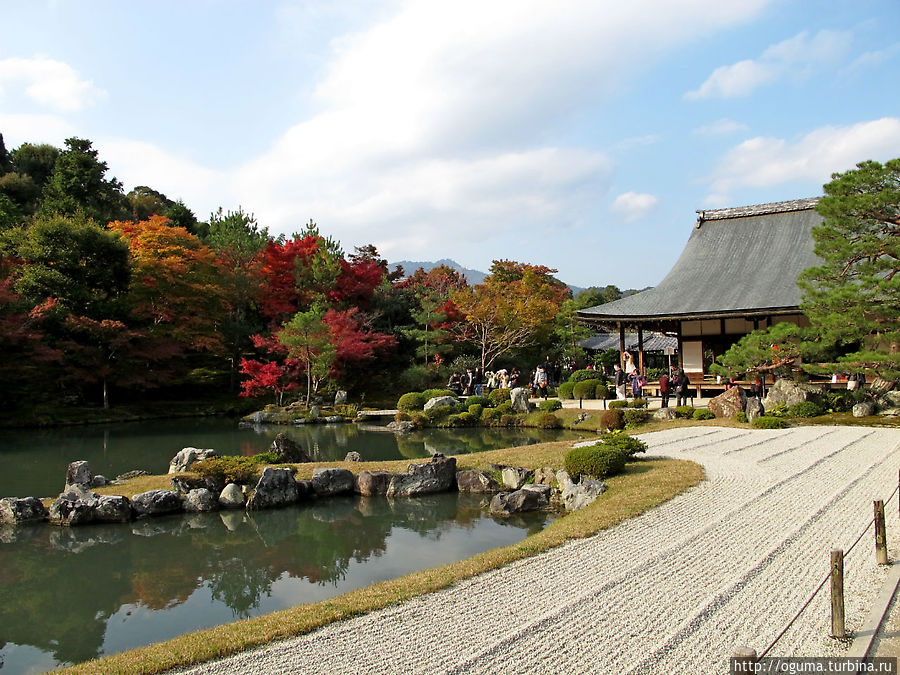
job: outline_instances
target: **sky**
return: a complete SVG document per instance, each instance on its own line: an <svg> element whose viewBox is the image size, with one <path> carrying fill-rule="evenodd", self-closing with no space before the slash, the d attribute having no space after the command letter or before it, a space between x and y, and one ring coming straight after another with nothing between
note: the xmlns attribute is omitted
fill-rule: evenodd
<svg viewBox="0 0 900 675"><path fill-rule="evenodd" d="M701 210L818 196L831 175L869 159L883 162L900 156L900 3L896 0L633 0L461 0L447 1L353 0L0 0L0 130L10 151L25 142L62 146L68 137L88 138L126 191L143 184L184 202L203 221L217 208L250 211L272 235L297 233L311 219L347 251L372 243L388 261L454 259L465 267L487 271L496 258L549 266L569 285L641 288L659 283L677 259Z"/></svg>

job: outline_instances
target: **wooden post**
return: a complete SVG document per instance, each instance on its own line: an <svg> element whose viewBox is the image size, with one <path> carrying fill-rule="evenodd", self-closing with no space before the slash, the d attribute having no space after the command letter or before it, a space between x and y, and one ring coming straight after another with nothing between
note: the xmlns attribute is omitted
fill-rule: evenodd
<svg viewBox="0 0 900 675"><path fill-rule="evenodd" d="M886 541L886 535L884 505L883 500L874 500L874 507L875 544L876 556L876 562L880 565L887 565L888 561Z"/></svg>
<svg viewBox="0 0 900 675"><path fill-rule="evenodd" d="M757 661L757 651L747 646L738 646L733 649L732 660L734 665L731 669L732 673L756 672L752 667Z"/></svg>
<svg viewBox="0 0 900 675"><path fill-rule="evenodd" d="M842 549L832 549L831 554L831 637L842 638L846 637L844 617L844 595L843 572L843 560L844 554Z"/></svg>

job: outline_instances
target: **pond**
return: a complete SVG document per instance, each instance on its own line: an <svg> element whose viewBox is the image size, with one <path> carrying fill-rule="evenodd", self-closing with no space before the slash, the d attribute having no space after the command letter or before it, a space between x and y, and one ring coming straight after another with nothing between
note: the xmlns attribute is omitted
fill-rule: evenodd
<svg viewBox="0 0 900 675"><path fill-rule="evenodd" d="M0 527L0 675L38 672L166 639L188 632L319 600L415 571L460 560L492 548L510 545L545 527L554 515L538 512L510 519L493 519L486 515L487 499L478 495L451 493L404 499L338 497L270 511L178 515L118 525ZM0 496L54 496L60 492L68 462L88 459L94 472L111 477L134 468L164 474L173 455L183 447L215 448L220 454L252 454L268 449L277 432L286 431L319 461L340 460L352 449L368 460L428 457L432 453L456 454L582 436L573 432L483 429L428 430L400 438L382 428L352 424L240 429L234 421L222 419L187 419L42 430L0 430Z"/></svg>

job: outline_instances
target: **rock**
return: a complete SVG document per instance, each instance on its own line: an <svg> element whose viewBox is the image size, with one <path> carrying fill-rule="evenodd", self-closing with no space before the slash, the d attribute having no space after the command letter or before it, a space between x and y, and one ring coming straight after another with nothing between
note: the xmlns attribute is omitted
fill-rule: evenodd
<svg viewBox="0 0 900 675"><path fill-rule="evenodd" d="M116 476L115 481L119 482L142 476L150 475L148 471L142 470L132 470Z"/></svg>
<svg viewBox="0 0 900 675"><path fill-rule="evenodd" d="M405 421L393 421L386 425L386 428L398 434L405 435L413 432L417 428L413 422L407 420Z"/></svg>
<svg viewBox="0 0 900 675"><path fill-rule="evenodd" d="M568 473L568 472L563 469L556 472L556 480L558 484L560 491L563 491L572 485L574 485L574 483Z"/></svg>
<svg viewBox="0 0 900 675"><path fill-rule="evenodd" d="M316 420L321 417L321 413L320 409L317 405L313 405L310 409L306 419L311 420Z"/></svg>
<svg viewBox="0 0 900 675"><path fill-rule="evenodd" d="M204 459L217 456L216 450L210 449L200 449L188 447L178 452L170 462L168 474L180 473L188 471L190 466L195 462Z"/></svg>
<svg viewBox="0 0 900 675"><path fill-rule="evenodd" d="M552 489L549 484L532 484L524 485L521 489L524 491L533 491L538 493L545 497L549 501Z"/></svg>
<svg viewBox="0 0 900 675"><path fill-rule="evenodd" d="M549 503L546 497L541 493L536 490L527 490L523 489L512 492L505 492L494 496L490 504L490 514L497 516L507 516L514 513L537 510L548 507Z"/></svg>
<svg viewBox="0 0 900 675"><path fill-rule="evenodd" d="M245 504L245 497L240 487L234 483L230 483L220 492L218 499L219 505L226 509L237 508L243 508Z"/></svg>
<svg viewBox="0 0 900 675"><path fill-rule="evenodd" d="M300 444L292 439L284 433L280 431L276 436L271 446L270 450L278 455L279 462L290 463L303 463L313 461L308 453L302 448Z"/></svg>
<svg viewBox="0 0 900 675"><path fill-rule="evenodd" d="M348 393L343 390L338 390L335 395L333 406L335 407L346 404L348 399Z"/></svg>
<svg viewBox="0 0 900 675"><path fill-rule="evenodd" d="M447 458L441 455L434 455L428 463L410 464L407 469L407 474L396 475L391 479L387 493L387 497L408 496L446 491L455 486L456 474L456 458Z"/></svg>
<svg viewBox="0 0 900 675"><path fill-rule="evenodd" d="M295 480L292 471L286 468L265 467L246 505L247 510L255 510L285 506L298 502L300 490Z"/></svg>
<svg viewBox="0 0 900 675"><path fill-rule="evenodd" d="M476 469L472 469L458 472L456 478L458 491L472 493L485 493L496 492L501 488L499 484L488 472Z"/></svg>
<svg viewBox="0 0 900 675"><path fill-rule="evenodd" d="M672 420L676 419L676 414L674 408L666 407L656 410L653 414L653 419L659 421L665 421Z"/></svg>
<svg viewBox="0 0 900 675"><path fill-rule="evenodd" d="M529 401L530 397L530 393L528 389L521 387L516 387L509 392L513 410L518 413L526 413L530 412L531 408Z"/></svg>
<svg viewBox="0 0 900 675"><path fill-rule="evenodd" d="M95 509L99 502L98 495L74 484L59 496L51 505L48 516L51 523L66 526L79 525L93 522L95 518Z"/></svg>
<svg viewBox="0 0 900 675"><path fill-rule="evenodd" d="M747 416L748 422L753 422L753 420L763 415L765 410L759 398L757 397L749 397L746 402L744 411Z"/></svg>
<svg viewBox="0 0 900 675"><path fill-rule="evenodd" d="M887 391L879 398L878 405L885 408L895 408L900 407L900 391Z"/></svg>
<svg viewBox="0 0 900 675"><path fill-rule="evenodd" d="M76 461L69 464L67 468L66 475L64 492L72 486L79 485L77 486L89 487L93 479L93 475L91 470L87 461Z"/></svg>
<svg viewBox="0 0 900 675"><path fill-rule="evenodd" d="M783 378L778 380L768 389L767 394L762 403L765 409L770 410L782 404L788 407L797 403L807 400L809 393L821 392L821 389L812 385L800 384L794 382L788 379Z"/></svg>
<svg viewBox="0 0 900 675"><path fill-rule="evenodd" d="M198 488L188 492L184 499L184 511L193 513L200 512L208 512L218 510L219 506L218 500L211 491L205 488Z"/></svg>
<svg viewBox="0 0 900 675"><path fill-rule="evenodd" d="M711 399L708 404L708 409L718 418L732 419L737 413L745 411L746 397L740 387L732 387L721 394Z"/></svg>
<svg viewBox="0 0 900 675"><path fill-rule="evenodd" d="M359 452L351 451L346 454L344 461L349 462L359 462L363 460Z"/></svg>
<svg viewBox="0 0 900 675"><path fill-rule="evenodd" d="M312 490L318 496L328 496L349 493L354 490L354 476L349 470L337 468L318 468L314 470L312 480Z"/></svg>
<svg viewBox="0 0 900 675"><path fill-rule="evenodd" d="M436 407L453 406L459 401L451 396L441 396L429 399L425 404L423 410L428 411Z"/></svg>
<svg viewBox="0 0 900 675"><path fill-rule="evenodd" d="M0 524L13 525L44 521L48 519L48 512L41 501L34 497L27 497L23 498L6 498L0 499Z"/></svg>
<svg viewBox="0 0 900 675"><path fill-rule="evenodd" d="M900 408L886 408L879 411L879 415L886 417L895 417L900 416Z"/></svg>
<svg viewBox="0 0 900 675"><path fill-rule="evenodd" d="M391 478L395 475L388 471L362 471L356 477L354 481L354 491L364 496L386 495Z"/></svg>
<svg viewBox="0 0 900 675"><path fill-rule="evenodd" d="M520 489L532 475L533 471L520 467L504 467L501 472L502 481L505 486L515 490Z"/></svg>
<svg viewBox="0 0 900 675"><path fill-rule="evenodd" d="M852 409L852 415L855 417L867 417L875 414L876 407L874 402L868 401L864 401L854 405Z"/></svg>
<svg viewBox="0 0 900 675"><path fill-rule="evenodd" d="M551 485L556 481L556 476L553 468L548 466L540 468L535 471L535 484Z"/></svg>
<svg viewBox="0 0 900 675"><path fill-rule="evenodd" d="M138 494L132 497L132 508L137 518L161 515L183 511L183 505L182 500L177 492L168 490L157 489Z"/></svg>
<svg viewBox="0 0 900 675"><path fill-rule="evenodd" d="M126 523L131 521L134 515L130 500L126 497L119 495L103 495L98 498L98 502L94 510L94 519L96 522L119 523Z"/></svg>
<svg viewBox="0 0 900 675"><path fill-rule="evenodd" d="M576 511L584 508L593 502L606 491L607 485L603 482L592 480L587 480L577 484L569 484L562 492L562 501L567 511Z"/></svg>
<svg viewBox="0 0 900 675"><path fill-rule="evenodd" d="M329 415L331 416L326 416L321 419L326 423L331 424L345 423L345 418L339 415Z"/></svg>
<svg viewBox="0 0 900 675"><path fill-rule="evenodd" d="M88 487L101 487L109 484L109 481L102 475L94 475Z"/></svg>

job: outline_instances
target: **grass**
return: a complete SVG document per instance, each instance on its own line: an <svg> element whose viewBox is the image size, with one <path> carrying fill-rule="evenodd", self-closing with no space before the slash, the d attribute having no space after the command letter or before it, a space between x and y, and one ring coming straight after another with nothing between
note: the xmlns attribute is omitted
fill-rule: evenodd
<svg viewBox="0 0 900 675"><path fill-rule="evenodd" d="M104 673L132 675L154 673L220 658L276 640L306 633L333 622L369 612L427 593L436 591L454 583L553 548L569 540L587 537L656 506L700 482L705 477L702 468L695 463L671 459L647 459L629 463L624 474L607 480L610 489L588 508L556 520L548 527L517 544L488 551L459 562L411 574L350 592L335 598L180 636L171 640L69 667L57 672L72 674ZM561 467L565 453L571 448L571 442L554 442L457 456L458 468L485 468L491 463L518 465L533 469L544 466ZM147 476L134 479L124 486L111 486L98 491L128 495L169 485L170 476ZM340 462L327 464L356 471L384 469L395 472L405 470L408 460L378 462ZM310 477L318 464L298 464L298 479Z"/></svg>

